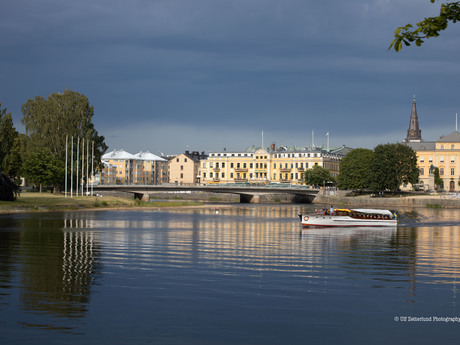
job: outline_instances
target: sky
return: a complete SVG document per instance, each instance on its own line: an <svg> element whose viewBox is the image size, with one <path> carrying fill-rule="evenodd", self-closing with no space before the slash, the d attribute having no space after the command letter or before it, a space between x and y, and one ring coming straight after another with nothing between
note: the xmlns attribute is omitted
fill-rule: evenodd
<svg viewBox="0 0 460 345"><path fill-rule="evenodd" d="M460 24L452 24L436 38L429 38L421 47L409 46L398 53L388 48L396 28L439 13L440 3L433 4L428 0L187 0L3 0L0 4L0 102L13 116L15 127L23 133L21 106L30 99L69 89L86 95L95 110L93 122L100 135L105 137L109 150L122 149L132 153L147 151L157 154L177 154L187 151L243 151L250 145L307 146L314 142L316 146L326 145L327 132L331 148L341 146L373 148L377 145L402 141L406 136L414 94L423 140L431 141L456 130L456 113L460 112Z"/></svg>

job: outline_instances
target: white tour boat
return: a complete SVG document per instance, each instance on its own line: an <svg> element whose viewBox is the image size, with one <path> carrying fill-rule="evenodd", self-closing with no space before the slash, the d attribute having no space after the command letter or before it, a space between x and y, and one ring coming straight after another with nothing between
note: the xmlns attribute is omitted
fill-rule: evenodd
<svg viewBox="0 0 460 345"><path fill-rule="evenodd" d="M311 215L299 215L303 227L356 227L360 226L367 227L380 227L397 226L397 215L388 210L368 209L333 209L329 210L323 209L325 210L315 210L315 213Z"/></svg>

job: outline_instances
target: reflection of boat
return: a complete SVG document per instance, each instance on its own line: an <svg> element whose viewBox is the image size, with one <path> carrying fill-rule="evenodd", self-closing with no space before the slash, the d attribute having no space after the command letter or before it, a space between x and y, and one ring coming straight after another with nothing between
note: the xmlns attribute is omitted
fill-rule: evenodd
<svg viewBox="0 0 460 345"><path fill-rule="evenodd" d="M299 215L303 227L355 227L359 226L368 227L374 227L397 226L397 216L388 210L366 209L336 209L334 210L316 210L314 214L310 215Z"/></svg>

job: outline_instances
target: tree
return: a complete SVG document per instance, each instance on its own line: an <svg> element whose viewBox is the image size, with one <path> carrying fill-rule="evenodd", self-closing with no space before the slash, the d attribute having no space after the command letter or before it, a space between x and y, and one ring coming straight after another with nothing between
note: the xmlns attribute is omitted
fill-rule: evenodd
<svg viewBox="0 0 460 345"><path fill-rule="evenodd" d="M22 168L24 176L33 183L40 185L40 194L42 191L42 185L58 184L63 182L64 174L64 163L58 160L53 156L48 148L37 148L37 150L30 153L28 159L24 163Z"/></svg>
<svg viewBox="0 0 460 345"><path fill-rule="evenodd" d="M100 166L101 158L108 148L104 141L104 137L99 135L92 122L92 118L94 115L94 108L89 102L88 98L80 93L65 89L64 93L54 93L49 95L48 99L38 96L33 99L29 99L22 107L23 118L22 121L25 127L29 140L26 151L28 152L26 159L33 152L40 148L48 148L51 155L56 159L64 163L65 159L66 135L69 141L72 136L76 142L77 138L91 144L94 142L94 157L96 164L96 168ZM74 156L76 158L77 148L74 144ZM63 175L61 180L64 181Z"/></svg>
<svg viewBox="0 0 460 345"><path fill-rule="evenodd" d="M435 167L433 170L434 178L434 182L436 187L434 188L441 190L443 189L443 181L441 177L440 176L440 172L438 167Z"/></svg>
<svg viewBox="0 0 460 345"><path fill-rule="evenodd" d="M374 155L372 163L372 179L371 188L378 190L391 190L396 191L404 183L409 183L414 184L418 182L419 172L417 165L417 157L415 151L408 146L400 143L379 145L374 149Z"/></svg>
<svg viewBox="0 0 460 345"><path fill-rule="evenodd" d="M20 187L12 182L7 176L0 172L0 200L5 201L14 201L16 198L20 191Z"/></svg>
<svg viewBox="0 0 460 345"><path fill-rule="evenodd" d="M349 152L340 162L340 172L337 179L339 188L344 189L362 190L370 187L371 183L371 168L374 154L372 150L360 148L361 149L355 149Z"/></svg>
<svg viewBox="0 0 460 345"><path fill-rule="evenodd" d="M435 17L428 17L416 24L418 28L414 29L412 24L408 24L404 26L396 28L394 38L388 49L394 48L398 52L402 49L402 43L409 47L414 40L417 46L421 46L425 39L432 37L439 37L439 32L446 29L450 21L454 23L460 20L460 1L455 2L441 3L440 15ZM432 4L436 0L430 0Z"/></svg>
<svg viewBox="0 0 460 345"><path fill-rule="evenodd" d="M2 110L0 101L0 170L13 181L19 178L20 172L20 168L22 164L20 145L19 134L13 125L11 113L7 112L6 108Z"/></svg>
<svg viewBox="0 0 460 345"><path fill-rule="evenodd" d="M330 184L331 183L335 185L336 183L335 179L331 175L330 171L318 165L316 165L312 167L314 168L308 169L305 173L305 180L307 184L312 185L317 185Z"/></svg>

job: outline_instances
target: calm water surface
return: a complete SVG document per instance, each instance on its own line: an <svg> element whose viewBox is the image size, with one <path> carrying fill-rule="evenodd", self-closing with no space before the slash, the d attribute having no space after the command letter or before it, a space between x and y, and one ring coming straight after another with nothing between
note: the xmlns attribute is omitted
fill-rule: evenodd
<svg viewBox="0 0 460 345"><path fill-rule="evenodd" d="M301 230L297 214L315 207L292 205L220 207L218 214L211 208L165 211L106 211L35 214L0 215L0 344L357 344L433 344L457 344L460 337L460 322L446 322L460 317L460 309L457 305L457 285L460 278L460 210L425 209L400 211L400 224L397 229L321 229Z"/></svg>

